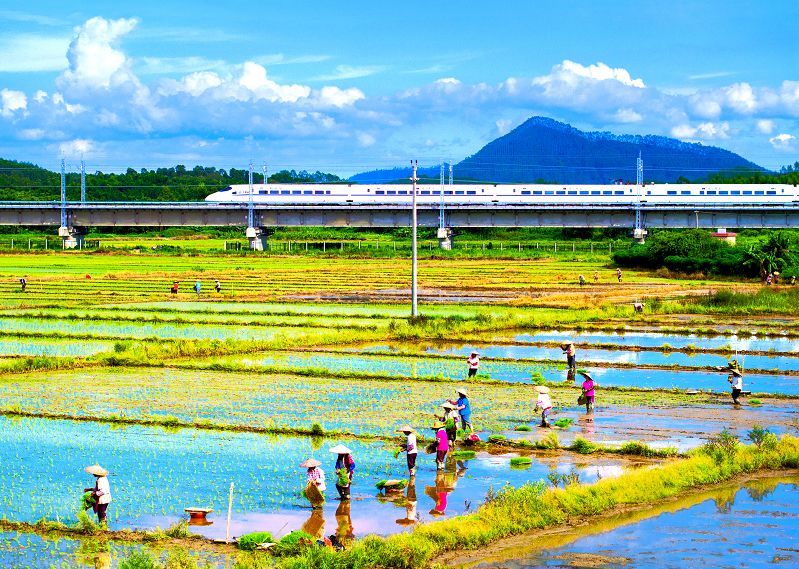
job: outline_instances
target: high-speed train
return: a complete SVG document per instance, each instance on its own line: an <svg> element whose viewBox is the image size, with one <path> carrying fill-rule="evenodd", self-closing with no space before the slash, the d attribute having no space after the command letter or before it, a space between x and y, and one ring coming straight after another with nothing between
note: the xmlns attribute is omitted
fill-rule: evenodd
<svg viewBox="0 0 799 569"><path fill-rule="evenodd" d="M636 202L682 204L728 204L743 203L760 204L799 203L799 188L792 185L762 184L661 184L555 185L523 184L459 184L445 185L417 185L417 203L421 205L432 204L483 204L497 203L508 204L624 204ZM410 204L413 190L411 184L254 184L251 191L249 185L231 185L204 198L206 202L229 203L252 203L333 205L350 204Z"/></svg>

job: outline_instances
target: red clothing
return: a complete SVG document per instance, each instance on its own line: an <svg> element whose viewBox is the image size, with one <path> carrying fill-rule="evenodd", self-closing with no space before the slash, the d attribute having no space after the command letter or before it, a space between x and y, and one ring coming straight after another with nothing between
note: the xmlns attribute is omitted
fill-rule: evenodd
<svg viewBox="0 0 799 569"><path fill-rule="evenodd" d="M442 428L443 429L438 429L436 433L436 437L438 442L437 451L449 451L449 443L447 435L446 430Z"/></svg>
<svg viewBox="0 0 799 569"><path fill-rule="evenodd" d="M594 387L594 383L591 379L587 379L582 383L582 387L587 397L593 397L595 394Z"/></svg>
<svg viewBox="0 0 799 569"><path fill-rule="evenodd" d="M478 369L479 365L479 357L477 356L472 356L467 359L467 363L468 363L470 369Z"/></svg>

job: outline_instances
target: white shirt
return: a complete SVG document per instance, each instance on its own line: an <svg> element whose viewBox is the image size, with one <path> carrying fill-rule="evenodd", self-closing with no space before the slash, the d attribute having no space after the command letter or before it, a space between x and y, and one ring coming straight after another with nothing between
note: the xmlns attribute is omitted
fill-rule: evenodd
<svg viewBox="0 0 799 569"><path fill-rule="evenodd" d="M406 450L407 454L417 454L417 441L415 433L409 433L407 436L406 446Z"/></svg>
<svg viewBox="0 0 799 569"><path fill-rule="evenodd" d="M98 497L98 504L107 504L112 502L110 486L107 476L104 476L97 478L96 483L97 489L103 493Z"/></svg>
<svg viewBox="0 0 799 569"><path fill-rule="evenodd" d="M536 407L544 410L549 409L552 407L549 393L539 393L537 402Z"/></svg>
<svg viewBox="0 0 799 569"><path fill-rule="evenodd" d="M741 376L733 375L732 378L732 388L735 389L742 389L743 385Z"/></svg>

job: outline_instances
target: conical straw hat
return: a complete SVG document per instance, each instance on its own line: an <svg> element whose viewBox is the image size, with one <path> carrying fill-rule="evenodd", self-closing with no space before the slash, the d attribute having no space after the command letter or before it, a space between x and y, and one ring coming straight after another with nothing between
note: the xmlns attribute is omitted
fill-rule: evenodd
<svg viewBox="0 0 799 569"><path fill-rule="evenodd" d="M96 476L106 476L109 472L98 464L93 464L95 465L88 466L84 468L86 472Z"/></svg>

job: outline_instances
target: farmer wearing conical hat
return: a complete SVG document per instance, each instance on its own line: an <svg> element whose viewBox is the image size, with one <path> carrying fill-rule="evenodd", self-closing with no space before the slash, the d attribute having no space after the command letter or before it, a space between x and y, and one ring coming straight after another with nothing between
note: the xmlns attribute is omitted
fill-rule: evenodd
<svg viewBox="0 0 799 569"><path fill-rule="evenodd" d="M352 451L347 447L342 444L338 444L330 449L330 452L337 455L337 459L335 465L335 471L337 476L336 485L341 500L349 500L350 496L350 489L353 473L355 469L355 462L351 455Z"/></svg>
<svg viewBox="0 0 799 569"><path fill-rule="evenodd" d="M410 425L403 425L398 431L406 435L406 442L399 447L406 452L408 470L410 477L414 477L416 472L417 446L417 440L416 433Z"/></svg>
<svg viewBox="0 0 799 569"><path fill-rule="evenodd" d="M566 355L568 368L571 369L576 368L576 350L575 346L573 342L566 342L561 344L561 348L562 352Z"/></svg>
<svg viewBox="0 0 799 569"><path fill-rule="evenodd" d="M466 388L460 387L455 390L458 396L457 400L449 400L449 402L455 405L460 416L462 428L465 432L468 427L470 433L473 433L474 431L471 421L471 409Z"/></svg>
<svg viewBox="0 0 799 569"><path fill-rule="evenodd" d="M451 446L454 443L457 436L457 430L460 417L456 405L448 400L446 400L441 405L443 410L442 415L434 415L436 419L444 423L444 426Z"/></svg>
<svg viewBox="0 0 799 569"><path fill-rule="evenodd" d="M595 382L589 373L584 371L579 371L580 375L585 379L582 383L582 397L584 398L586 407L586 413L588 414L593 413L595 396Z"/></svg>
<svg viewBox="0 0 799 569"><path fill-rule="evenodd" d="M535 386L538 396L535 408L536 410L540 408L542 410L540 427L551 427L548 421L548 417L552 408L549 392L549 388L545 386Z"/></svg>
<svg viewBox="0 0 799 569"><path fill-rule="evenodd" d="M84 488L84 492L90 492L94 499L93 510L97 515L99 524L107 524L107 510L108 506L111 502L111 496L110 485L107 476L109 472L98 464L84 467L84 471L95 476L95 486L92 488Z"/></svg>
<svg viewBox="0 0 799 569"><path fill-rule="evenodd" d="M468 378L475 377L478 372L480 361L478 353L476 351L472 351L470 356L467 360L468 368Z"/></svg>
<svg viewBox="0 0 799 569"><path fill-rule="evenodd" d="M732 368L728 377L728 381L731 385L732 390L731 394L734 405L739 405L738 397L739 397L743 388L743 375L740 370L736 368Z"/></svg>
<svg viewBox="0 0 799 569"><path fill-rule="evenodd" d="M307 469L307 482L305 491L306 495L314 509L321 508L324 501L324 492L326 488L324 471L320 468L321 462L315 459L309 458L300 464L299 467Z"/></svg>
<svg viewBox="0 0 799 569"><path fill-rule="evenodd" d="M436 464L438 470L443 470L445 463L447 453L449 449L449 440L443 423L437 420L432 427L436 432L437 445L436 446Z"/></svg>

